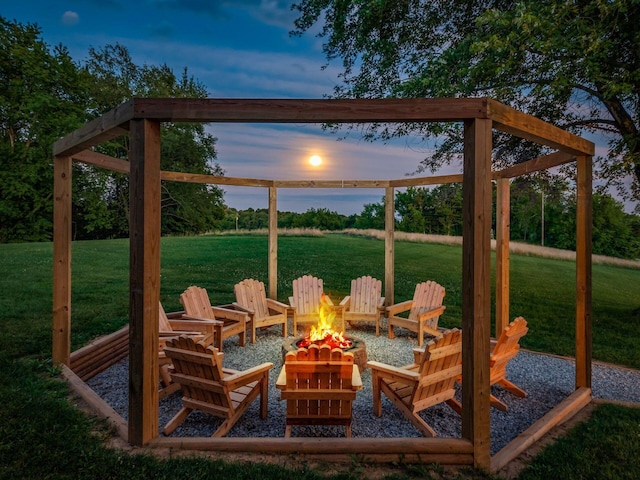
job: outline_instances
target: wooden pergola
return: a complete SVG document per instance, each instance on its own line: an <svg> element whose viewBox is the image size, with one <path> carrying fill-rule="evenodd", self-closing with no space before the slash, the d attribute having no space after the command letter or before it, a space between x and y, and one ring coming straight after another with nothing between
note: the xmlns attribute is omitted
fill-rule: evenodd
<svg viewBox="0 0 640 480"><path fill-rule="evenodd" d="M495 472L553 427L575 414L591 400L591 212L593 143L547 123L488 98L454 99L364 99L348 100L268 99L151 99L134 98L54 143L54 216L53 363L64 365L64 374L74 388L103 414L111 418L131 444L140 446L245 452L314 454L336 459L359 453L376 462L398 460L472 465ZM267 187L269 192L269 294L276 298L277 270L277 189L282 188L384 188L386 192L385 293L388 303L393 301L394 271L394 187L459 182L463 183L463 221L462 326L463 335L462 438L374 438L298 439L270 438L258 442L250 438L158 438L158 306L160 290L160 201L162 180ZM575 161L577 165L576 328L576 372L574 392L494 456L490 455L489 359L491 328L491 253L492 181L497 182L496 331L500 331L509 321L509 179ZM235 178L160 171L160 126L162 122L321 123L414 122L461 122L464 126L463 174L392 180L282 181ZM130 175L130 314L129 329L70 353L71 311L72 161L79 161ZM129 422L124 421L82 383L115 358L103 352L118 350L129 356ZM555 149L553 153L498 171L492 170L492 134L493 128ZM128 132L130 139L129 161L108 157L89 148Z"/></svg>

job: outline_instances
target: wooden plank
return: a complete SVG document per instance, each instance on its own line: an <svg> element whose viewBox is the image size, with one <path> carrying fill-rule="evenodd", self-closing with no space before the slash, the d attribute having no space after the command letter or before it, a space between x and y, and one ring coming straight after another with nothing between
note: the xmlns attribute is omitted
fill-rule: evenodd
<svg viewBox="0 0 640 480"><path fill-rule="evenodd" d="M423 186L430 185L436 185L454 183L461 183L463 180L463 174L452 174L450 175L439 175L428 177L414 177L392 180L389 181L389 186L394 187Z"/></svg>
<svg viewBox="0 0 640 480"><path fill-rule="evenodd" d="M389 186L389 181L385 180L276 180L272 183L279 188L385 188Z"/></svg>
<svg viewBox="0 0 640 480"><path fill-rule="evenodd" d="M126 133L128 125L128 121L132 118L135 98L122 104L114 109L91 121L70 134L55 142L53 146L53 153L60 156L71 155Z"/></svg>
<svg viewBox="0 0 640 480"><path fill-rule="evenodd" d="M512 441L498 452L491 459L491 465L490 469L493 474L498 471L546 434L554 427L569 419L591 402L591 390L588 388L579 388L532 425L528 429L521 433Z"/></svg>
<svg viewBox="0 0 640 480"><path fill-rule="evenodd" d="M103 154L90 150L84 150L72 155L73 160L106 169L122 173L129 174L130 170L130 165L128 161Z"/></svg>
<svg viewBox="0 0 640 480"><path fill-rule="evenodd" d="M394 187L387 187L385 190L385 305L393 305L394 301L394 248L395 210Z"/></svg>
<svg viewBox="0 0 640 480"><path fill-rule="evenodd" d="M52 363L70 365L71 278L72 198L72 161L70 157L55 156L54 161L54 214L53 237L53 300L52 341Z"/></svg>
<svg viewBox="0 0 640 480"><path fill-rule="evenodd" d="M491 158L492 147L491 142L492 129L490 120L466 121L464 128L463 232L462 305L463 358L462 413L462 436L474 445L474 466L488 470L490 461L490 403L489 368L491 276L490 251L490 234L492 213Z"/></svg>
<svg viewBox="0 0 640 480"><path fill-rule="evenodd" d="M129 443L139 446L158 436L158 358L160 267L160 123L144 120L131 121L130 155L131 168L130 181L130 359L129 384Z"/></svg>
<svg viewBox="0 0 640 480"><path fill-rule="evenodd" d="M465 458L469 463L472 450L471 443L463 439L435 438L352 438L334 437L329 441L325 438L297 437L293 438L280 438L266 437L257 442L255 438L239 437L213 438L161 437L149 442L148 446L152 448L176 448L188 450L218 451L235 452L285 454L297 453L304 454L324 454L329 455L367 453L367 461L373 455L379 454L390 455L418 454L423 455L441 455L454 459L459 456Z"/></svg>
<svg viewBox="0 0 640 480"><path fill-rule="evenodd" d="M510 252L509 248L510 238L510 182L508 178L499 178L497 182L496 213L496 303L495 338L498 338L503 329L509 324L510 290Z"/></svg>
<svg viewBox="0 0 640 480"><path fill-rule="evenodd" d="M271 187L275 184L273 180L266 180L246 178L221 176L201 174L186 173L167 171L161 171L161 179L167 181L173 181L191 183L213 184L220 185L246 186L259 187Z"/></svg>
<svg viewBox="0 0 640 480"><path fill-rule="evenodd" d="M506 178L513 178L535 172L548 169L568 163L575 160L575 155L563 152L554 152L554 153L526 161L504 169L499 171L493 171L493 179Z"/></svg>
<svg viewBox="0 0 640 480"><path fill-rule="evenodd" d="M528 114L519 111L493 100L488 99L488 106L489 116L493 121L494 128L519 137L569 153L576 155L594 155L595 151L594 143Z"/></svg>
<svg viewBox="0 0 640 480"><path fill-rule="evenodd" d="M268 297L272 299L277 299L278 259L278 223L277 200L277 188L271 187L269 188L268 211L269 216L268 245L268 289L269 293Z"/></svg>
<svg viewBox="0 0 640 480"><path fill-rule="evenodd" d="M327 122L334 123L414 121L461 121L472 118L487 118L487 98L467 98L367 99L211 99L175 98L135 98L133 117L175 122L187 121L206 122L215 122L322 123Z"/></svg>
<svg viewBox="0 0 640 480"><path fill-rule="evenodd" d="M576 223L577 227L576 236L576 371L576 387L584 387L591 388L592 377L592 157L583 157L577 159L577 202Z"/></svg>
<svg viewBox="0 0 640 480"><path fill-rule="evenodd" d="M115 427L118 434L125 442L127 438L127 422L119 414L88 386L72 371L67 366L62 366L61 375L76 394L81 397L98 416L107 420L111 425Z"/></svg>

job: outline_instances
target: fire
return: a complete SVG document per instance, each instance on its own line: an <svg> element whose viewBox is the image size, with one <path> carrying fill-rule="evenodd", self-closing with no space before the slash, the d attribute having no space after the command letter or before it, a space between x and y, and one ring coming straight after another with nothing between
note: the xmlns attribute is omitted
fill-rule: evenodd
<svg viewBox="0 0 640 480"><path fill-rule="evenodd" d="M300 348L305 348L312 344L328 344L333 348L350 348L352 345L352 341L344 337L342 332L333 331L333 323L336 315L323 292L319 312L319 317L318 324L311 327L310 334L296 344Z"/></svg>

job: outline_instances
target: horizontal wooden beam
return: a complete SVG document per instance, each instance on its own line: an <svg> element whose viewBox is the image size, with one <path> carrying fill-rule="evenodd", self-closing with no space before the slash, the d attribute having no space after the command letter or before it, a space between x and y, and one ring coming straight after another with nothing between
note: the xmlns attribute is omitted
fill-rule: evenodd
<svg viewBox="0 0 640 480"><path fill-rule="evenodd" d="M280 188L386 188L390 182L386 180L274 180L274 186Z"/></svg>
<svg viewBox="0 0 640 480"><path fill-rule="evenodd" d="M460 121L472 118L487 118L487 98L455 98L433 99L429 98L407 99L205 99L179 98L135 98L133 117L175 122L240 122L263 123L355 123L378 122L437 122Z"/></svg>
<svg viewBox="0 0 640 480"><path fill-rule="evenodd" d="M430 177L414 177L402 179L392 180L389 181L389 186L394 187L424 186L429 185L436 185L454 183L462 183L463 178L463 174L453 174L449 175L442 175Z"/></svg>
<svg viewBox="0 0 640 480"><path fill-rule="evenodd" d="M267 180L233 177L218 176L214 175L198 174L185 173L169 171L161 171L161 179L167 181L174 181L192 183L197 183L221 185L243 186L260 187L269 187L273 186L274 182L273 180Z"/></svg>
<svg viewBox="0 0 640 480"><path fill-rule="evenodd" d="M591 399L591 389L582 387L577 389L570 395L523 432L519 434L516 438L494 455L491 459L491 472L495 473L504 467L504 466L537 441L554 427L569 419L590 403Z"/></svg>
<svg viewBox="0 0 640 480"><path fill-rule="evenodd" d="M559 152L555 152L548 155L529 160L499 171L494 171L492 175L493 179L504 178L512 178L531 173L551 168L574 161L576 157L575 155L569 153Z"/></svg>
<svg viewBox="0 0 640 480"><path fill-rule="evenodd" d="M130 174L130 163L126 160L120 159L89 150L84 150L72 155L73 160L110 170L126 174Z"/></svg>
<svg viewBox="0 0 640 480"><path fill-rule="evenodd" d="M594 155L595 151L594 143L548 123L536 117L519 111L493 100L488 99L489 116L493 122L493 127L504 132L544 145L550 146L559 150L576 155Z"/></svg>
<svg viewBox="0 0 640 480"><path fill-rule="evenodd" d="M72 155L93 146L121 135L127 133L128 129L128 122L132 119L133 113L133 108L135 100L129 100L98 118L94 119L70 134L55 142L53 146L53 154L61 156Z"/></svg>

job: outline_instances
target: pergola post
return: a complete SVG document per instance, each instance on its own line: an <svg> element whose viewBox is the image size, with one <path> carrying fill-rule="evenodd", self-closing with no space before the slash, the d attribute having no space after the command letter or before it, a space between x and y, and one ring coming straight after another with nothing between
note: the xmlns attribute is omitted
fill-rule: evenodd
<svg viewBox="0 0 640 480"><path fill-rule="evenodd" d="M385 190L385 305L392 305L394 302L394 244L395 214L394 187L386 187Z"/></svg>
<svg viewBox="0 0 640 480"><path fill-rule="evenodd" d="M269 298L277 299L277 282L278 274L277 269L278 253L277 249L278 239L278 224L277 201L277 187L269 187L268 216L269 214L268 241L268 286Z"/></svg>
<svg viewBox="0 0 640 480"><path fill-rule="evenodd" d="M161 197L160 162L160 122L147 120L131 120L130 125L130 312L129 349L129 402L128 439L131 444L141 446L158 436L158 359L160 268L160 201Z"/></svg>
<svg viewBox="0 0 640 480"><path fill-rule="evenodd" d="M490 387L489 383L490 311L491 272L490 255L490 241L492 188L491 187L492 121L487 119L477 119L464 122L463 214L462 305L463 359L462 382L462 437L473 444L474 466L488 471L490 466Z"/></svg>
<svg viewBox="0 0 640 480"><path fill-rule="evenodd" d="M577 202L576 223L577 227L576 236L576 388L584 387L591 388L592 350L592 156L577 156Z"/></svg>
<svg viewBox="0 0 640 480"><path fill-rule="evenodd" d="M510 263L510 252L509 248L510 236L510 180L507 178L499 178L496 183L497 187L496 204L496 303L495 326L495 337L498 338L500 334L509 323L510 287L510 279L509 275Z"/></svg>
<svg viewBox="0 0 640 480"><path fill-rule="evenodd" d="M68 156L55 156L54 161L54 197L53 252L53 313L52 336L52 364L64 364L70 367L70 328L71 306L71 273L72 201L71 197L72 187L72 158Z"/></svg>

